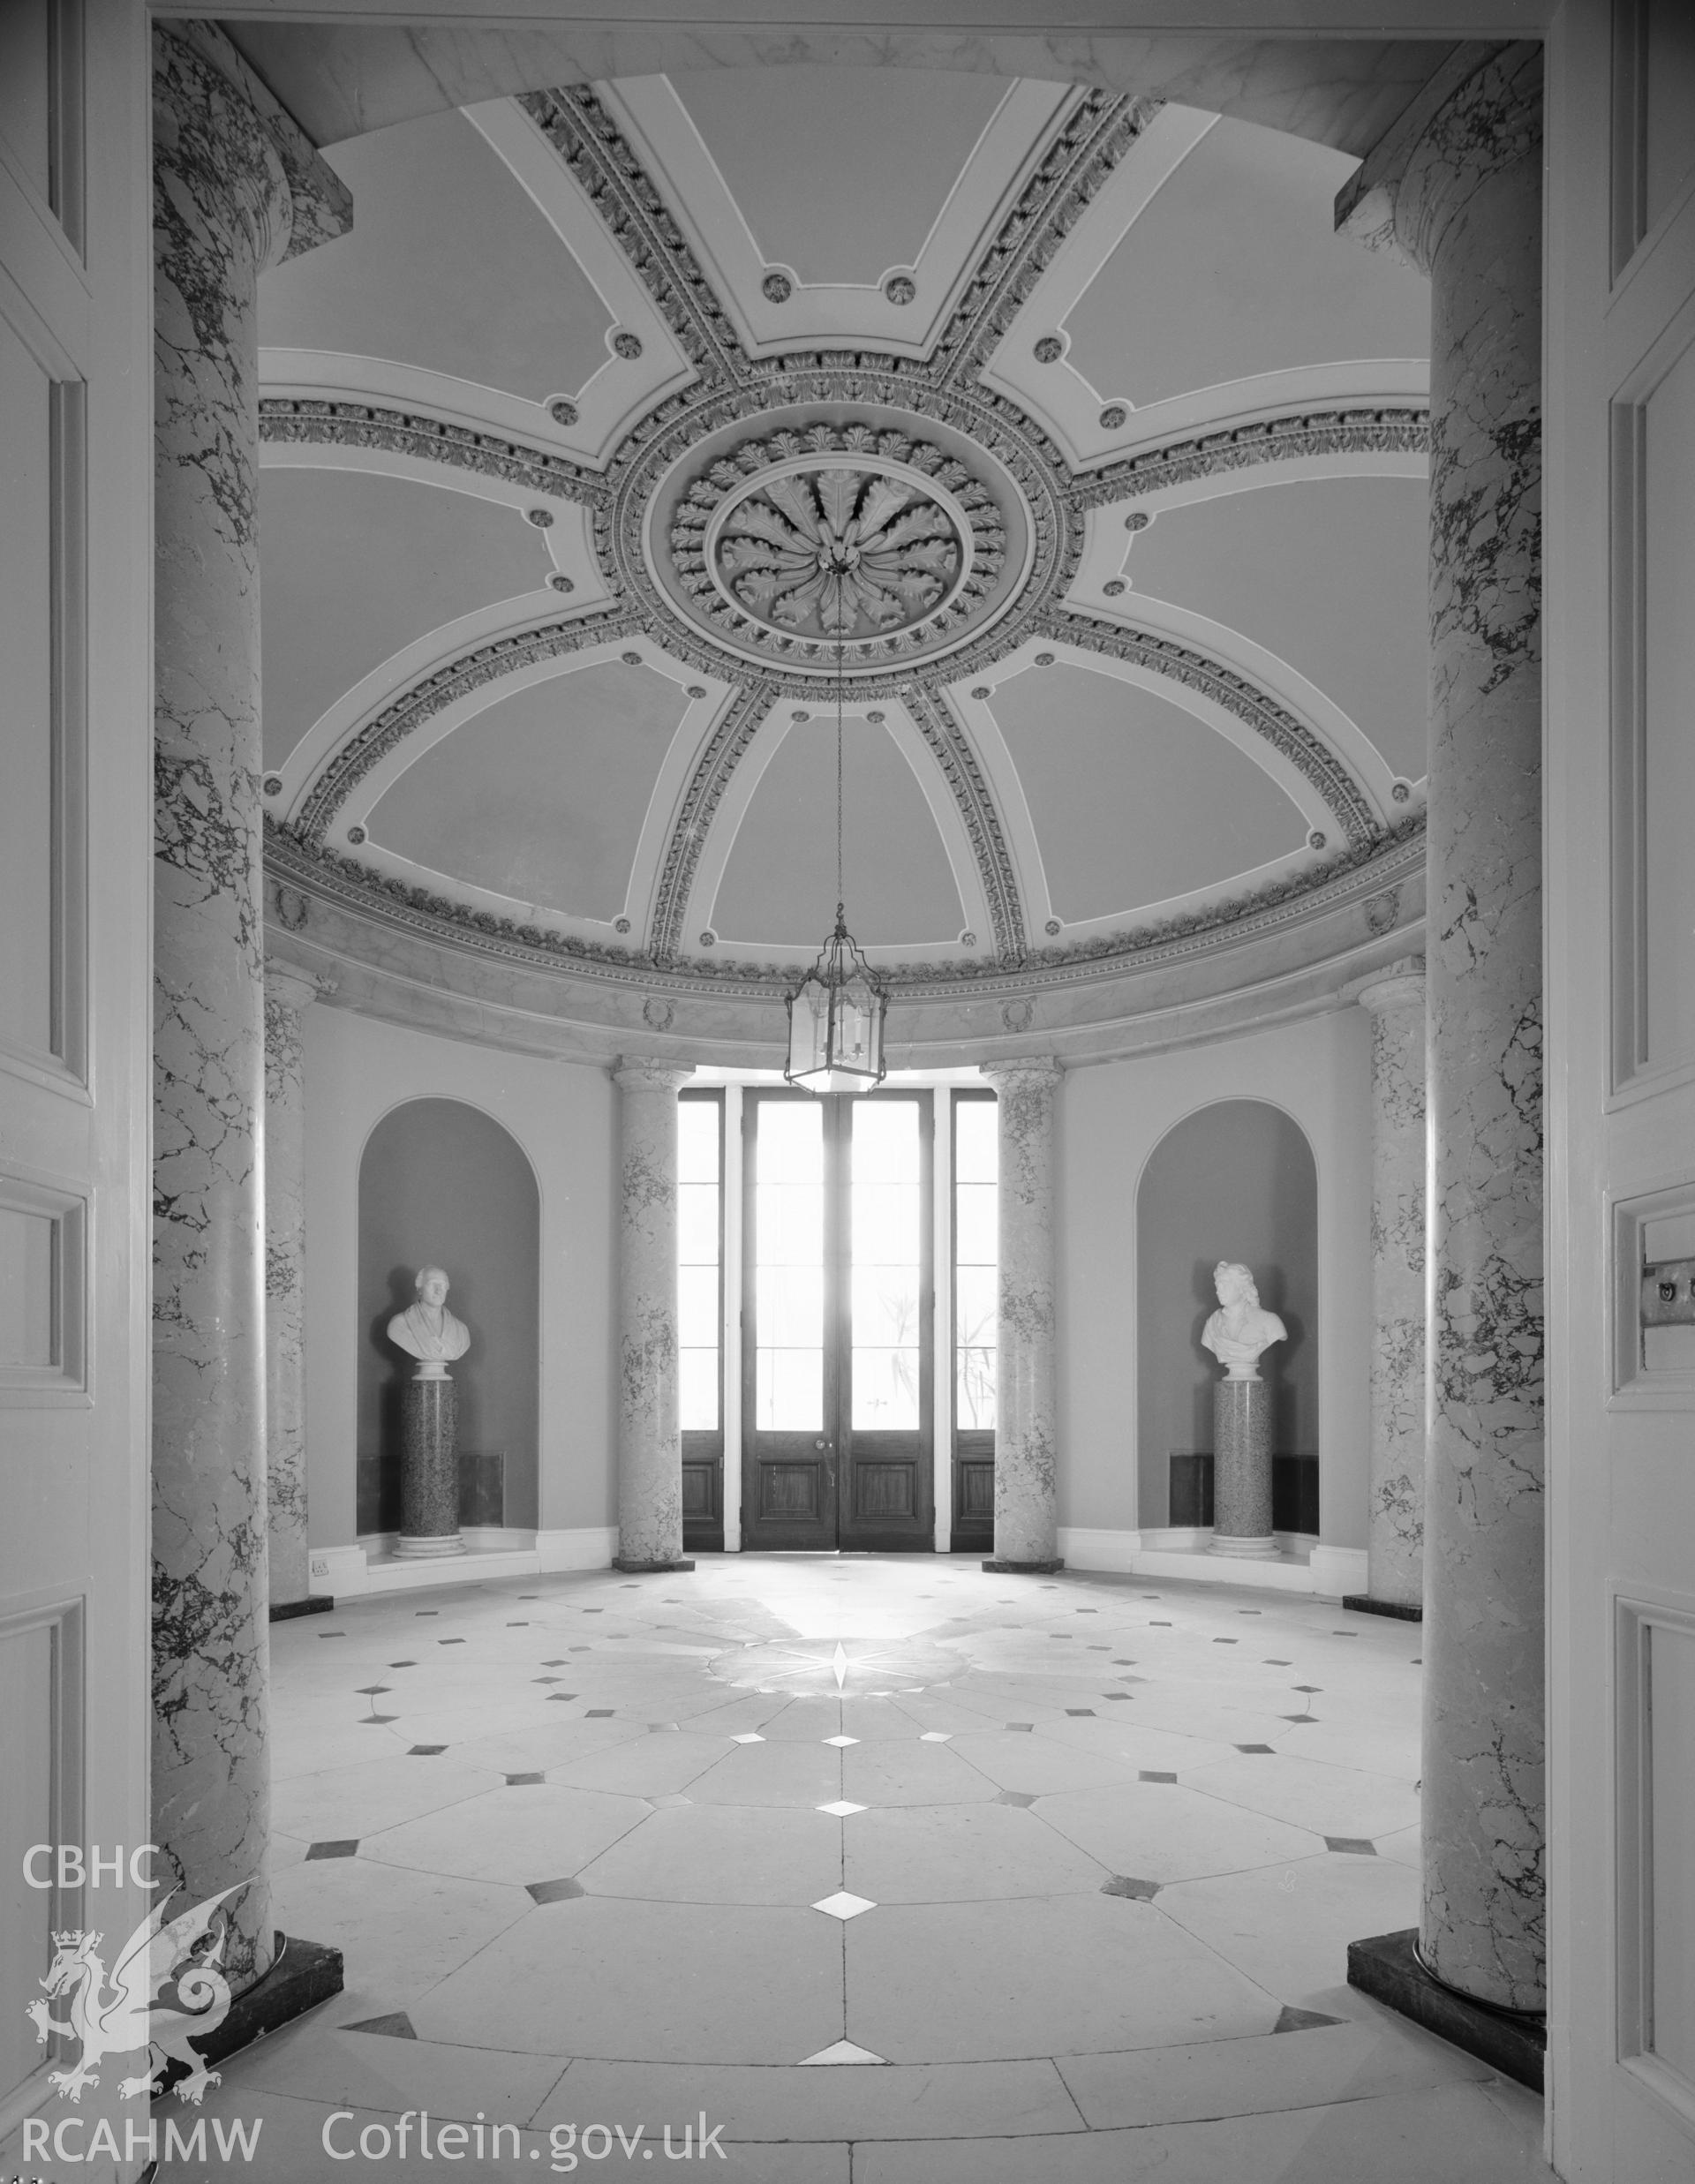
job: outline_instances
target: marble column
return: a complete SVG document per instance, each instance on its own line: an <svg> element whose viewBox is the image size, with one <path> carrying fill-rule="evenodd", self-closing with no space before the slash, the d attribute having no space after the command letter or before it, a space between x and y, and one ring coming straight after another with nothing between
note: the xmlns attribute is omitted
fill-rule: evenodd
<svg viewBox="0 0 1695 2184"><path fill-rule="evenodd" d="M289 966L266 962L263 979L265 1103L264 1187L267 1496L269 1600L274 1608L310 1597L305 1445L305 1134L302 1018L323 989L322 981Z"/></svg>
<svg viewBox="0 0 1695 2184"><path fill-rule="evenodd" d="M677 1089L692 1071L657 1058L622 1057L613 1074L621 1096L620 1373L618 1444L619 1547L615 1568L643 1571L693 1567L683 1560L677 1329Z"/></svg>
<svg viewBox="0 0 1695 2184"><path fill-rule="evenodd" d="M155 764L153 1540L153 1836L162 1850L155 1869L185 1906L246 1883L231 1902L222 1962L239 1989L270 1962L267 1587L261 1154L265 1056L260 896L260 667L255 520L257 461L256 280L263 267L348 224L346 192L215 29L154 31L154 218L155 334Z"/></svg>
<svg viewBox="0 0 1695 2184"><path fill-rule="evenodd" d="M1344 193L1344 218L1428 271L1432 287L1430 558L1431 702L1428 837L1429 1101L1433 1148L1425 1563L1422 1961L1439 1981L1490 2006L1533 2013L1545 2008L1543 1242L1541 889L1541 48L1507 46L1411 116Z"/></svg>
<svg viewBox="0 0 1695 2184"><path fill-rule="evenodd" d="M998 1118L998 1289L994 1557L986 1569L1046 1571L1058 1569L1056 1480L1057 1429L1055 1200L1055 1100L1061 1073L1058 1062L1046 1058L985 1066L982 1072L997 1090Z"/></svg>
<svg viewBox="0 0 1695 2184"><path fill-rule="evenodd" d="M1419 1608L1422 1602L1426 1402L1426 998L1423 960L1407 958L1357 990L1353 998L1372 1017L1371 1101L1373 1188L1371 1213L1373 1334L1370 1369L1370 1436L1367 1524L1367 1598L1391 1606Z"/></svg>

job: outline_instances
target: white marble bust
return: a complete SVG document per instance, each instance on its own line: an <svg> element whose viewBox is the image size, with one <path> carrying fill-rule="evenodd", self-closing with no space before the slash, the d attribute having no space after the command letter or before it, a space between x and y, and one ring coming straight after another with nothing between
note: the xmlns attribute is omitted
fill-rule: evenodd
<svg viewBox="0 0 1695 2184"><path fill-rule="evenodd" d="M415 1282L418 1300L392 1318L388 1326L388 1339L420 1362L421 1374L433 1367L432 1377L444 1374L447 1364L462 1357L469 1347L470 1333L464 1323L447 1309L445 1301L449 1287L448 1276L438 1267L427 1266L418 1270Z"/></svg>
<svg viewBox="0 0 1695 2184"><path fill-rule="evenodd" d="M1257 1359L1266 1348L1286 1339L1286 1330L1280 1317L1261 1307L1254 1277L1247 1266L1221 1261L1213 1270L1219 1307L1206 1321L1201 1341L1226 1367L1228 1379L1258 1380Z"/></svg>

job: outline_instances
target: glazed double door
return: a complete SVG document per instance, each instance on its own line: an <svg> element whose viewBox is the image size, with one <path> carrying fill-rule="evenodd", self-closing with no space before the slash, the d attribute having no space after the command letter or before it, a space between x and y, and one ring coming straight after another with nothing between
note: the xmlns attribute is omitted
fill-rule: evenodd
<svg viewBox="0 0 1695 2184"><path fill-rule="evenodd" d="M932 1110L929 1093L830 1096L757 1091L744 1103L743 1547L757 1549L930 1550L934 1543L933 1428Z"/></svg>

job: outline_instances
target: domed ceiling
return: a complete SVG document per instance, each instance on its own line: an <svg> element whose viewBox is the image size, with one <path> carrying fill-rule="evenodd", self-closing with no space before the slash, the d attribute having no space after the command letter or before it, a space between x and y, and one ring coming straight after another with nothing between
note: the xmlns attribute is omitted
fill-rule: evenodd
<svg viewBox="0 0 1695 2184"><path fill-rule="evenodd" d="M1079 973L1183 938L1225 942L1245 921L1393 866L1422 821L1428 292L1418 275L1330 232L1348 156L1246 122L1065 85L948 73L798 66L616 80L427 116L328 148L355 200L353 232L264 275L260 289L265 793L272 870L386 919L611 978L767 982L813 953L833 919L837 714L842 718L848 922L900 990Z"/></svg>

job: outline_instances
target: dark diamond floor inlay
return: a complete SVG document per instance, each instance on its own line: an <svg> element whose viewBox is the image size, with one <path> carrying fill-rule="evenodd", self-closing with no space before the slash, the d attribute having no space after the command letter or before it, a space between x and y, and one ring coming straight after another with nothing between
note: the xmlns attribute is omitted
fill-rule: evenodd
<svg viewBox="0 0 1695 2184"><path fill-rule="evenodd" d="M997 1802L1002 1804L1020 1808L1031 1807L1036 1800L1033 1794L1016 1791L1006 1790L999 1793Z"/></svg>
<svg viewBox="0 0 1695 2184"><path fill-rule="evenodd" d="M527 1885L527 1891L538 1905L582 1898L586 1893L582 1884L573 1879L564 1878Z"/></svg>
<svg viewBox="0 0 1695 2184"><path fill-rule="evenodd" d="M359 1844L359 1838L346 1839L328 1839L310 1843L305 1854L306 1862L350 1857L356 1856Z"/></svg>
<svg viewBox="0 0 1695 2184"><path fill-rule="evenodd" d="M1028 1722L1008 1722L1004 1725L1007 1731L1021 1733L1033 1733L1035 1724Z"/></svg>
<svg viewBox="0 0 1695 2184"><path fill-rule="evenodd" d="M1372 1840L1328 1835L1324 1838L1328 1852L1364 1856L1376 1856L1375 1845Z"/></svg>
<svg viewBox="0 0 1695 2184"><path fill-rule="evenodd" d="M1075 1718L1094 1718L1094 1708L1067 1708L1066 1711L1068 1716Z"/></svg>
<svg viewBox="0 0 1695 2184"><path fill-rule="evenodd" d="M1159 1892L1160 1884L1148 1879L1116 1875L1111 1877L1103 1884L1101 1893L1110 1895L1150 1902Z"/></svg>
<svg viewBox="0 0 1695 2184"><path fill-rule="evenodd" d="M380 1695L388 1691L392 1687L383 1686L357 1687L358 1694L370 1696Z"/></svg>
<svg viewBox="0 0 1695 2184"><path fill-rule="evenodd" d="M1104 1699L1127 1702L1132 1700L1133 1694L1122 1691L1116 1691L1102 1694Z"/></svg>
<svg viewBox="0 0 1695 2184"><path fill-rule="evenodd" d="M442 1743L419 1743L409 1748L409 1756L436 1756L445 1751L448 1747Z"/></svg>
<svg viewBox="0 0 1695 2184"><path fill-rule="evenodd" d="M1139 1770L1139 1780L1145 1782L1175 1784L1179 1778L1174 1772Z"/></svg>
<svg viewBox="0 0 1695 2184"><path fill-rule="evenodd" d="M392 1669L396 1669L418 1664L413 1660L402 1660L386 1664Z"/></svg>
<svg viewBox="0 0 1695 2184"><path fill-rule="evenodd" d="M542 1784L545 1781L545 1774L539 1771L506 1774L505 1781L508 1786L528 1786Z"/></svg>
<svg viewBox="0 0 1695 2184"><path fill-rule="evenodd" d="M1284 2005L1272 2031L1278 2034L1341 2024L1347 2021L1316 2012Z"/></svg>
<svg viewBox="0 0 1695 2184"><path fill-rule="evenodd" d="M1235 1748L1240 1752L1247 1754L1271 1754L1274 1748L1269 1744L1261 1743L1238 1743Z"/></svg>
<svg viewBox="0 0 1695 2184"><path fill-rule="evenodd" d="M345 2030L413 2040L418 2037L408 2015L403 2012L396 2012L344 2025L339 2029Z"/></svg>
<svg viewBox="0 0 1695 2184"><path fill-rule="evenodd" d="M396 1714L379 1713L374 1712L365 1717L360 1718L359 1725L365 1726L390 1724L400 1717Z"/></svg>
<svg viewBox="0 0 1695 2184"><path fill-rule="evenodd" d="M587 1710L587 1718L592 1719L600 1718L613 1718L615 1710L610 1709L599 1709L591 1708Z"/></svg>

